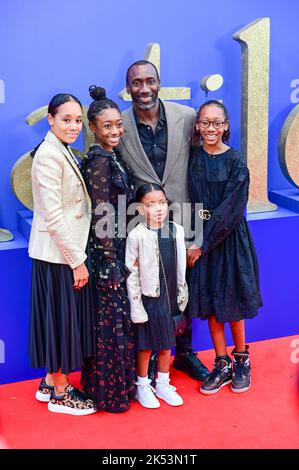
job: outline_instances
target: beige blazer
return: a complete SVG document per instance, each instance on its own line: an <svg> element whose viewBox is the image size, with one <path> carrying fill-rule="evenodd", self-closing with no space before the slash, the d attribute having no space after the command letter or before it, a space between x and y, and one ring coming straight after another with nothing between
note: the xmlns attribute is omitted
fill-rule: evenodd
<svg viewBox="0 0 299 470"><path fill-rule="evenodd" d="M134 116L132 107L122 113L125 131L118 146L118 149L121 157L126 164L133 178L133 182L136 189L141 185L147 183L153 183L162 184L165 190L167 197L173 202L183 203L189 201L187 182L187 174L191 140L196 113L193 108L175 103L163 101L166 116L168 140L166 162L162 183L157 175L147 157L140 140Z"/></svg>
<svg viewBox="0 0 299 470"><path fill-rule="evenodd" d="M86 258L85 252L89 233L91 217L91 203L80 170L72 159L67 148L63 144L50 130L34 156L32 167L32 185L34 208L34 214L29 243L29 257L54 263L67 264L73 269L83 263Z"/></svg>
<svg viewBox="0 0 299 470"><path fill-rule="evenodd" d="M126 265L131 272L127 280L127 287L131 308L131 319L133 323L140 323L148 321L148 316L142 302L142 294L151 297L160 297L159 266L159 247L157 233L148 229L143 223L139 223L128 235L126 245ZM182 226L175 224L176 228L177 268L177 302L180 310L184 311L188 301L188 290L185 277L186 267L186 253L184 237L184 230Z"/></svg>

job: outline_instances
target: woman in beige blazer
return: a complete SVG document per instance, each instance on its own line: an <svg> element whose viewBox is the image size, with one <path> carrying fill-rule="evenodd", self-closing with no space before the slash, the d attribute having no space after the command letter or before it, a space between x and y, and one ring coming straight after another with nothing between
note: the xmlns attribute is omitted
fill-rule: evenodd
<svg viewBox="0 0 299 470"><path fill-rule="evenodd" d="M48 411L78 415L90 414L95 411L93 404L83 393L68 383L67 374L74 368L81 367L84 357L93 355L92 313L91 296L88 281L89 274L85 262L87 257L85 253L90 225L90 200L76 160L69 146L75 141L82 128L82 106L78 99L68 94L58 94L53 97L48 108L48 121L51 128L43 141L33 153L32 184L34 207L34 214L29 244L29 255L32 259L32 272L29 353L32 367L45 367L47 374L41 381L36 397L39 401L48 402Z"/></svg>

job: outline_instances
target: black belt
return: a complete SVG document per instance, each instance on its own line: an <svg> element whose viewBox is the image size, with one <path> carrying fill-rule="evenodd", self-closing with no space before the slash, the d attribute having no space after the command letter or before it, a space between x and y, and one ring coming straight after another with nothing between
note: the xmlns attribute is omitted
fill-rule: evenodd
<svg viewBox="0 0 299 470"><path fill-rule="evenodd" d="M203 220L209 220L211 217L213 211L211 210L204 209L200 209L198 212L199 217Z"/></svg>

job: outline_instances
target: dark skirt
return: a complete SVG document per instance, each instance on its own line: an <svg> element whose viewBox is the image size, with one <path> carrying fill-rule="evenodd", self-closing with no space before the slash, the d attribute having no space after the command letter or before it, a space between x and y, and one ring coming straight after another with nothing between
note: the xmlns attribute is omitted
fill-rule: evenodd
<svg viewBox="0 0 299 470"><path fill-rule="evenodd" d="M187 309L190 317L199 317L203 320L215 315L218 322L223 323L253 318L257 315L262 303L259 282L259 268L255 248L246 221L244 217L230 235L221 243L209 253L200 257L192 269L187 269L187 280L189 287L189 303Z"/></svg>
<svg viewBox="0 0 299 470"><path fill-rule="evenodd" d="M82 366L84 357L88 357L94 354L92 299L91 294L90 283L80 290L75 290L73 286L74 282L72 269L68 265L51 263L39 260L32 259L30 318L29 347L30 365L35 368L45 367L48 374L60 371L67 375L71 370Z"/></svg>
<svg viewBox="0 0 299 470"><path fill-rule="evenodd" d="M166 297L163 292L162 292L159 298L155 298L143 297L143 303L145 306L146 311L148 315L148 321L141 324L134 324L135 342L135 347L136 351L149 350L159 352L157 351L170 349L176 345L176 341L173 322L168 309Z"/></svg>

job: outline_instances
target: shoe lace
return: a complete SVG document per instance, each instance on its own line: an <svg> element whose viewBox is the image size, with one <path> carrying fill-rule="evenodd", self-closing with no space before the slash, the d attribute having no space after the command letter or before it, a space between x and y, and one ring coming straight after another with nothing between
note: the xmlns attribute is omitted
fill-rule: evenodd
<svg viewBox="0 0 299 470"><path fill-rule="evenodd" d="M156 393L156 391L154 387L149 383L140 383L136 382L136 386L140 387L142 389L148 388L149 389L154 393Z"/></svg>
<svg viewBox="0 0 299 470"><path fill-rule="evenodd" d="M156 383L157 385L160 384L165 387L172 391L176 391L178 389L174 386L169 384L170 380L171 379L160 381L157 379Z"/></svg>
<svg viewBox="0 0 299 470"><path fill-rule="evenodd" d="M212 371L209 376L209 379L213 379L219 375L222 371L225 371L225 373L228 369L229 365L228 363L225 365L221 365L221 361L217 361L216 363L215 361L214 367Z"/></svg>
<svg viewBox="0 0 299 470"><path fill-rule="evenodd" d="M68 391L69 394L76 400L82 402L86 402L91 400L87 400L87 398L83 392L78 389L74 388L76 387L68 386L71 387Z"/></svg>
<svg viewBox="0 0 299 470"><path fill-rule="evenodd" d="M241 379L245 378L250 367L250 366L247 360L245 359L241 359L237 361L235 359L234 369L234 373L236 377Z"/></svg>

